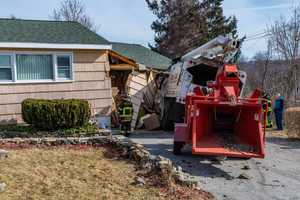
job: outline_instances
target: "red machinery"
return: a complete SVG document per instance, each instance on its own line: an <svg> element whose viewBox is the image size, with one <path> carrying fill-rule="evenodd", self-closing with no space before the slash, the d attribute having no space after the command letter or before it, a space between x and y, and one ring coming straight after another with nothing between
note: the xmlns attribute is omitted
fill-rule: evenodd
<svg viewBox="0 0 300 200"><path fill-rule="evenodd" d="M263 158L265 154L264 150L265 136L265 122L266 116L262 109L263 100L259 99L260 94L260 90L255 90L251 96L247 98L240 98L241 87L241 83L238 70L236 65L224 64L217 72L216 80L207 84L208 88L208 94L204 94L200 88L194 90L194 93L187 95L185 107L186 111L185 120L183 124L176 124L174 139L174 154L179 154L182 147L186 144L192 144L192 154L219 156L238 157L252 158L250 157Z"/></svg>

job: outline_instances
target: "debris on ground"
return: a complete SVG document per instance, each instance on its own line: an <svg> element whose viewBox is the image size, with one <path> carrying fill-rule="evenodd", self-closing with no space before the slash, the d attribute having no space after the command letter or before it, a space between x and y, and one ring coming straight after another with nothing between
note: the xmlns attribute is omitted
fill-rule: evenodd
<svg viewBox="0 0 300 200"><path fill-rule="evenodd" d="M249 170L250 168L250 166L249 165L245 165L240 169L245 170Z"/></svg>
<svg viewBox="0 0 300 200"><path fill-rule="evenodd" d="M232 132L227 132L225 131L220 134L219 135L219 139L218 143L222 145L224 148L232 151L243 152L252 152L252 153L256 152L254 148L253 147L246 144L242 144L236 141L236 139L233 134Z"/></svg>
<svg viewBox="0 0 300 200"><path fill-rule="evenodd" d="M241 179L245 179L248 180L252 178L248 175L249 174L244 173L242 173L236 178Z"/></svg>
<svg viewBox="0 0 300 200"><path fill-rule="evenodd" d="M160 127L160 123L158 115L154 113L154 114L149 115L145 118L143 119L144 125L147 131L148 130L152 130L156 129Z"/></svg>
<svg viewBox="0 0 300 200"><path fill-rule="evenodd" d="M221 162L226 160L228 158L225 156L218 156L214 158L214 162L215 161Z"/></svg>
<svg viewBox="0 0 300 200"><path fill-rule="evenodd" d="M8 156L8 151L4 150L1 150L0 148L0 159L3 158L7 158Z"/></svg>
<svg viewBox="0 0 300 200"><path fill-rule="evenodd" d="M0 193L4 192L6 187L6 184L4 183L0 183Z"/></svg>
<svg viewBox="0 0 300 200"><path fill-rule="evenodd" d="M139 176L138 175L135 179L135 182L133 184L137 186L142 186L146 185L146 182L144 178Z"/></svg>

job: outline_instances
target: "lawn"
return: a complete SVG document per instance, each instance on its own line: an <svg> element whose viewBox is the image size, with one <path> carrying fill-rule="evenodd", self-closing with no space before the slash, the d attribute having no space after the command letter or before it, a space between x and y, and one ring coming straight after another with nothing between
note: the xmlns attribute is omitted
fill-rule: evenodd
<svg viewBox="0 0 300 200"><path fill-rule="evenodd" d="M9 150L9 157L0 160L0 183L3 182L7 185L6 190L0 194L0 199L11 200L38 200L43 199L52 200L78 200L127 199L164 199L167 197L162 194L160 189L152 186L138 186L134 184L137 174L134 165L122 160L109 158L106 154L104 148L90 148L86 147L77 149L71 148L42 149L36 148L31 148L15 150Z"/></svg>

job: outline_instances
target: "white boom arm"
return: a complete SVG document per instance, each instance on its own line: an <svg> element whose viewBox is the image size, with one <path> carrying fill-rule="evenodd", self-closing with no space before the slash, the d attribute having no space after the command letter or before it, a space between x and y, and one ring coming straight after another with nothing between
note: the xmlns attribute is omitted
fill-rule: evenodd
<svg viewBox="0 0 300 200"><path fill-rule="evenodd" d="M214 39L199 47L191 51L183 56L182 59L183 62L195 59L202 57L209 59L220 59L224 62L228 62L229 61L235 56L239 49L240 48L241 40L236 40L229 36L219 36Z"/></svg>

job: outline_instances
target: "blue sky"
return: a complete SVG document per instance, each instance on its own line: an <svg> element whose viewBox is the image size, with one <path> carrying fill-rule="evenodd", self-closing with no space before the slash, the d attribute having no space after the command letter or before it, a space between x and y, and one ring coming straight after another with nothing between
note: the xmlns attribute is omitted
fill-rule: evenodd
<svg viewBox="0 0 300 200"><path fill-rule="evenodd" d="M148 43L153 41L154 34L150 27L151 23L155 18L149 10L144 0L84 0L87 11L90 16L99 27L99 33L109 40L114 41L137 43L147 46ZM241 36L246 34L251 35L257 33L262 32L268 24L277 19L282 15L287 17L291 7L300 2L300 0L224 0L224 11L226 16L235 15L238 20L238 29ZM19 18L30 19L49 19L53 9L59 5L60 0L1 0L0 13L0 17L7 17L13 15ZM243 53L248 57L254 56L255 52L264 50L266 46L263 38L257 40L246 42L243 48Z"/></svg>

